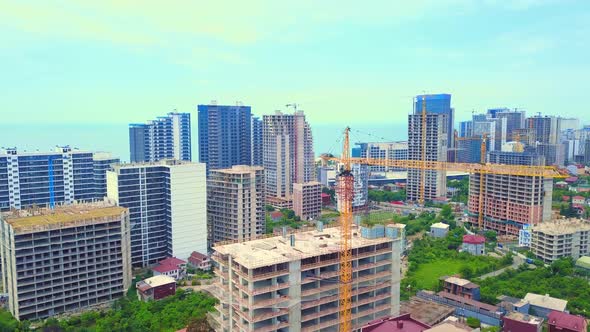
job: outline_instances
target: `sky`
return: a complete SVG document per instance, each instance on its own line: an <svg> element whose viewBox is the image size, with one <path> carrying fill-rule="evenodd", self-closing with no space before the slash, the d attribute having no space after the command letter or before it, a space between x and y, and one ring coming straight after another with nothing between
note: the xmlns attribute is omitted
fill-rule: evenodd
<svg viewBox="0 0 590 332"><path fill-rule="evenodd" d="M590 1L517 0L509 1L494 0L336 1L168 1L164 2L114 1L54 1L32 2L0 0L0 146L52 146L54 140L71 137L69 144L85 143L89 149L107 149L113 147L127 152L127 124L146 121L173 110L192 113L196 128L196 105L216 101L220 104L246 103L258 115L271 113L295 102L304 110L324 150L345 125L371 132L372 127L384 128L391 125L391 130L375 129L379 137L405 139L404 125L412 108L412 96L423 93L451 93L457 120L466 120L474 112L484 112L487 108L504 107L524 109L530 115L538 113L581 117L583 123L590 123L590 108L586 102L590 85ZM104 140L90 144L83 138L87 136ZM70 135L67 128L77 127Z"/></svg>

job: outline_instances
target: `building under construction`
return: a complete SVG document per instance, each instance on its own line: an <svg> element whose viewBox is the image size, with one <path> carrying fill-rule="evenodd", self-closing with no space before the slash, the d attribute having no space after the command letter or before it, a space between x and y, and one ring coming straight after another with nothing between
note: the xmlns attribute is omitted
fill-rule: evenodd
<svg viewBox="0 0 590 332"><path fill-rule="evenodd" d="M524 225L535 225L551 219L552 179L538 176L505 175L495 174L484 174L474 173L470 175L469 198L468 204L469 222L476 226L481 226L486 229L494 230L501 234L517 236ZM490 151L488 155L488 162L499 164L530 166L539 166L544 164L543 157L532 153L522 152L512 152ZM479 213L481 207L483 211L483 225L479 225Z"/></svg>
<svg viewBox="0 0 590 332"><path fill-rule="evenodd" d="M2 283L4 291L8 294L8 308L15 318L31 320L42 319L66 312L83 309L90 306L107 303L123 296L131 283L130 227L128 210L105 202L66 205L52 209L44 209L16 210L2 214L0 226L0 248L2 256Z"/></svg>
<svg viewBox="0 0 590 332"><path fill-rule="evenodd" d="M340 322L340 255L342 238L339 227L322 228L321 223L316 230L244 242L214 246L213 258L217 263L216 273L219 277L215 293L220 302L215 312L210 315L210 322L216 331L254 331L258 332L281 331L338 331ZM396 227L383 226L372 228L353 226L351 243L352 255L351 328L356 329L374 319L399 314L400 268L400 235Z"/></svg>

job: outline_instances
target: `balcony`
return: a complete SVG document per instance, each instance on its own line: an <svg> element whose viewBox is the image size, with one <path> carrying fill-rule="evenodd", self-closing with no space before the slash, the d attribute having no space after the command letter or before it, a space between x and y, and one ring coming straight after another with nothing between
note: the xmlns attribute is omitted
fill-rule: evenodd
<svg viewBox="0 0 590 332"><path fill-rule="evenodd" d="M285 295L286 296L281 296L274 298L262 300L263 301L258 301L252 304L252 309L257 309L278 304L282 302L289 300L289 297Z"/></svg>

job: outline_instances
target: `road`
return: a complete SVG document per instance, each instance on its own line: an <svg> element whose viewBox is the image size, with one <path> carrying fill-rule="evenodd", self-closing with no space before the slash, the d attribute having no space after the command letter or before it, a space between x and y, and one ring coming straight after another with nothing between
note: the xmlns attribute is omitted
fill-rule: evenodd
<svg viewBox="0 0 590 332"><path fill-rule="evenodd" d="M524 256L518 255L514 255L513 258L513 264L507 267L482 275L482 276L478 278L483 280L487 278L496 276L502 273L506 270L510 268L515 270L521 265L525 263L525 259Z"/></svg>

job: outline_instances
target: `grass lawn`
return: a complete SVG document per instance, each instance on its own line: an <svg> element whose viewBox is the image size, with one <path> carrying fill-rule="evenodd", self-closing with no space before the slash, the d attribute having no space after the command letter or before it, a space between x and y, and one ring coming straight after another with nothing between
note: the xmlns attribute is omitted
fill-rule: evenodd
<svg viewBox="0 0 590 332"><path fill-rule="evenodd" d="M413 279L417 281L418 289L423 289L432 290L438 283L438 281L441 276L458 274L461 268L466 262L459 260L451 259L453 260L441 260L424 264L419 267L413 274Z"/></svg>

